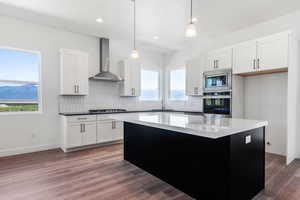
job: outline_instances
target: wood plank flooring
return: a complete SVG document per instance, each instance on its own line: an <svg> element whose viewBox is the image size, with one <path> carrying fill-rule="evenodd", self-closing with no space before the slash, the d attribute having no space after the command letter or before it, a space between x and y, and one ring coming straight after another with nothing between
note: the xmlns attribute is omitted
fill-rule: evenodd
<svg viewBox="0 0 300 200"><path fill-rule="evenodd" d="M131 164L123 160L122 145L121 144L64 154L61 150L53 150L9 157L4 158L0 158L0 200L188 200L193 199L188 196ZM266 189L254 198L256 200L300 200L300 160L295 161L289 166L284 165L284 157L271 154L267 154L266 159Z"/></svg>

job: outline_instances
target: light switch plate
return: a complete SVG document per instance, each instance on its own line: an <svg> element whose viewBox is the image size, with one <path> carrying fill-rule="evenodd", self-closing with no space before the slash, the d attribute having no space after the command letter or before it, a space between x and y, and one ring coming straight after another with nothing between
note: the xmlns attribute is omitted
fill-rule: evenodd
<svg viewBox="0 0 300 200"><path fill-rule="evenodd" d="M251 135L247 135L249 136L246 136L245 143L247 144L251 143Z"/></svg>

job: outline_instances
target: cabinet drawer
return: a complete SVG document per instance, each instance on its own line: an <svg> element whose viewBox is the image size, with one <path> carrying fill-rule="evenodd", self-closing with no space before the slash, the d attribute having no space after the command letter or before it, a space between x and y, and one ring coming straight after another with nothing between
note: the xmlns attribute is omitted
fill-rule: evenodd
<svg viewBox="0 0 300 200"><path fill-rule="evenodd" d="M108 115L104 115L106 114L102 115L97 115L97 121L101 121L99 122L104 121L112 121L112 119L108 117L110 116Z"/></svg>
<svg viewBox="0 0 300 200"><path fill-rule="evenodd" d="M97 119L96 115L82 115L78 116L71 116L67 117L67 121L71 123L79 123L92 121L96 121Z"/></svg>

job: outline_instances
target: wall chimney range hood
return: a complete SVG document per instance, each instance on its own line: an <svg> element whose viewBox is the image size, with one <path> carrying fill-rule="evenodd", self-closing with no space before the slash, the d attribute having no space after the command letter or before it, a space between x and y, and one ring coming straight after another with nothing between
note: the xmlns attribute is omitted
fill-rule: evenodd
<svg viewBox="0 0 300 200"><path fill-rule="evenodd" d="M109 43L109 39L105 38L100 38L100 58L99 56L100 64L100 72L94 76L90 78L91 80L108 81L117 82L122 81L122 78L119 76L110 72L110 58Z"/></svg>

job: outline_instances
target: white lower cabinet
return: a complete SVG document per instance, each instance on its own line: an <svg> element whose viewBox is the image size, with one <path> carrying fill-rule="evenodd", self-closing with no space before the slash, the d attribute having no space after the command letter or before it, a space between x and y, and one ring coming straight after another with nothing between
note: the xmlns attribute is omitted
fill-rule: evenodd
<svg viewBox="0 0 300 200"><path fill-rule="evenodd" d="M69 124L67 128L66 139L67 141L65 146L68 148L70 148L77 147L82 145L82 137L81 128L81 124Z"/></svg>
<svg viewBox="0 0 300 200"><path fill-rule="evenodd" d="M94 144L96 144L97 140L97 131L96 122L90 122L88 123L69 123L67 127L66 138L66 147L69 148L77 147L82 146Z"/></svg>
<svg viewBox="0 0 300 200"><path fill-rule="evenodd" d="M97 126L97 143L109 142L111 141L122 140L123 138L123 122L117 121L111 120L113 121L98 121Z"/></svg>
<svg viewBox="0 0 300 200"><path fill-rule="evenodd" d="M85 145L89 145L96 144L97 140L97 127L96 123L89 123L91 124L87 123L89 124L83 124L82 140L82 144Z"/></svg>
<svg viewBox="0 0 300 200"><path fill-rule="evenodd" d="M122 140L123 138L123 122L119 121L114 121L114 123L112 131L112 140Z"/></svg>
<svg viewBox="0 0 300 200"><path fill-rule="evenodd" d="M62 116L62 137L61 148L66 152L74 148L97 144L105 143L110 142L119 141L123 139L123 122L108 119L105 115L88 115L86 116Z"/></svg>

